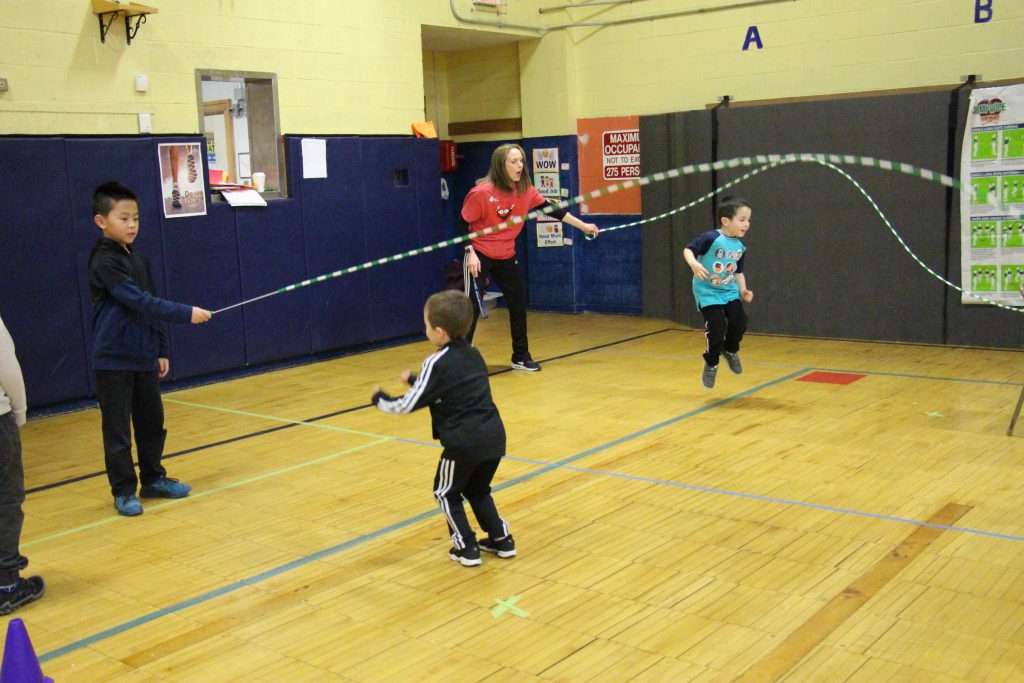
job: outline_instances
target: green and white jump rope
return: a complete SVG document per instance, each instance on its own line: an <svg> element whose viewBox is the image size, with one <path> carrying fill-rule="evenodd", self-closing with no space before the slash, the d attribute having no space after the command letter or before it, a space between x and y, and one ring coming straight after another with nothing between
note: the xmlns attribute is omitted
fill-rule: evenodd
<svg viewBox="0 0 1024 683"><path fill-rule="evenodd" d="M960 191L964 189L960 181L944 174L903 163L861 156L817 153L793 153L782 155L760 155L736 158L680 167L629 180L549 205L540 210L532 211L524 217L518 217L489 228L390 256L384 257L301 281L211 312L216 314L257 301L341 276L463 243L551 212L556 207L566 208L594 198L635 187L693 174L734 168L758 166L745 174L678 208L656 216L603 229L604 233L645 224L682 212L759 173L791 163L814 163L831 169L849 181L867 200L899 243L917 264L944 284L979 301L1016 313L1024 313L1024 308L1016 308L983 298L945 279L920 260L898 233L874 200L855 179L836 165L840 164L872 167L922 178ZM1018 214L1014 219L1024 218Z"/></svg>

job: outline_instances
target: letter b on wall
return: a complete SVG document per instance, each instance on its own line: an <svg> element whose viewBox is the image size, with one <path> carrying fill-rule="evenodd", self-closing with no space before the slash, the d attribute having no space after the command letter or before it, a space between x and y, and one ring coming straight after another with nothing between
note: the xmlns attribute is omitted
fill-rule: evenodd
<svg viewBox="0 0 1024 683"><path fill-rule="evenodd" d="M993 13L992 4L994 0L975 0L975 23L987 23L992 19Z"/></svg>

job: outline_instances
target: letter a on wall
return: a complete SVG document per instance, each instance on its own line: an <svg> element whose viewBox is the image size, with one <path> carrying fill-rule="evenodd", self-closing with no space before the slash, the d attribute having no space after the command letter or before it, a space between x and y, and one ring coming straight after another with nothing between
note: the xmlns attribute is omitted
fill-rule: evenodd
<svg viewBox="0 0 1024 683"><path fill-rule="evenodd" d="M755 43L758 49L763 49L763 44L756 26L749 26L743 46L743 51L747 51L751 43Z"/></svg>

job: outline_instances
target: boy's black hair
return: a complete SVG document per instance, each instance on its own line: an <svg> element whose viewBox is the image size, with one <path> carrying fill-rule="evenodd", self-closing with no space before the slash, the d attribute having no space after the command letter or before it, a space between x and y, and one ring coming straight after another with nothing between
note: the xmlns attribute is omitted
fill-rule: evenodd
<svg viewBox="0 0 1024 683"><path fill-rule="evenodd" d="M107 216L118 201L125 200L131 200L138 203L137 195L130 189L115 181L108 181L96 187L92 197L92 205L93 215Z"/></svg>
<svg viewBox="0 0 1024 683"><path fill-rule="evenodd" d="M720 225L722 218L730 219L734 218L738 210L742 207L752 208L749 202L742 198L737 196L726 196L720 200L717 210L717 219Z"/></svg>
<svg viewBox="0 0 1024 683"><path fill-rule="evenodd" d="M451 339L463 339L468 332L473 320L473 309L469 299L464 293L456 290L446 290L430 296L425 305L426 318L431 326L445 330Z"/></svg>

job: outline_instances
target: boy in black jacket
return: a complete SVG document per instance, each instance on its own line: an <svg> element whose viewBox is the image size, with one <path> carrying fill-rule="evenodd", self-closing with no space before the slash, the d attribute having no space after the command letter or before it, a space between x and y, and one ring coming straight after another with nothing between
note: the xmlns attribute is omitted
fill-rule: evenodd
<svg viewBox="0 0 1024 683"><path fill-rule="evenodd" d="M434 480L434 495L446 519L452 542L449 558L465 566L481 565L480 550L494 553L503 558L516 556L515 544L506 523L499 515L492 497L490 485L501 459L505 455L506 435L500 415L492 400L486 365L479 352L466 341L465 336L473 321L473 308L468 298L460 292L448 290L430 296L424 308L425 335L439 350L424 360L419 377L405 370L399 378L411 387L403 396L393 398L376 387L371 402L384 412L406 413L430 406L434 436L444 447ZM469 501L478 522L489 537L478 542L464 510L463 497Z"/></svg>
<svg viewBox="0 0 1024 683"><path fill-rule="evenodd" d="M141 497L181 498L189 494L191 487L167 476L161 462L166 435L159 381L169 373L169 353L164 322L201 323L208 321L212 315L207 310L157 298L148 259L131 247L139 232L138 201L134 192L115 182L107 182L95 188L92 202L95 223L103 233L92 249L89 260L90 289L93 302L92 360L101 414L106 469L117 511L126 516L142 515L143 509L135 493L141 479ZM133 423L139 463L139 476L134 472L131 448L131 428Z"/></svg>

